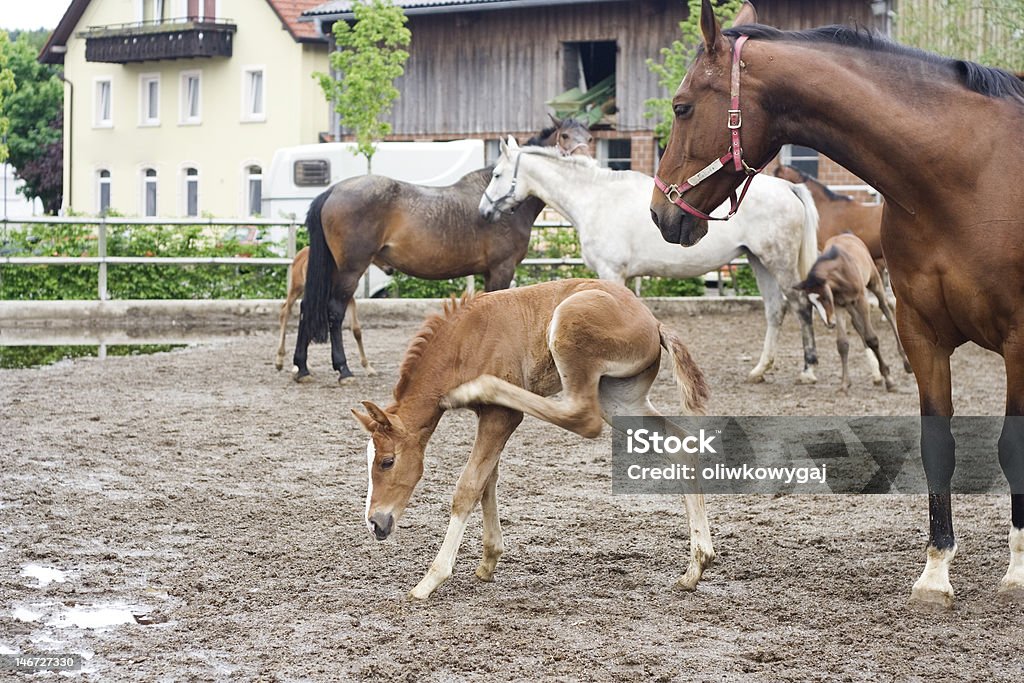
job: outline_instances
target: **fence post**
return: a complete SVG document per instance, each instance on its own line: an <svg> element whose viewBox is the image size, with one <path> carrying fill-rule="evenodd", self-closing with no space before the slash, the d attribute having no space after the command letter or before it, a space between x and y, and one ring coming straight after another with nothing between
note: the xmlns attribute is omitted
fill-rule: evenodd
<svg viewBox="0 0 1024 683"><path fill-rule="evenodd" d="M475 291L475 275L466 276L466 292L469 294L473 294Z"/></svg>
<svg viewBox="0 0 1024 683"><path fill-rule="evenodd" d="M98 230L98 255L99 259L98 290L98 296L101 301L106 301L109 297L108 293L107 272L107 231L106 216L104 215L101 219Z"/></svg>

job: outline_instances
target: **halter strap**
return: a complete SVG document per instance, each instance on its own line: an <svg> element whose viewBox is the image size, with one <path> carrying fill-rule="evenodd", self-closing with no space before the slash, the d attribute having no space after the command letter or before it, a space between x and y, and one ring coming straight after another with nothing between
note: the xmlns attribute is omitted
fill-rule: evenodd
<svg viewBox="0 0 1024 683"><path fill-rule="evenodd" d="M704 220L728 220L735 214L747 192L754 176L762 171L764 166L755 169L746 164L743 158L740 135L742 123L742 114L740 106L740 84L741 50L749 36L743 35L738 37L734 45L731 75L731 107L727 113L727 127L730 131L730 145L728 151L689 178L681 185L669 184L656 175L654 179L656 187L663 192L669 201L688 213ZM729 213L723 217L714 217L697 209L682 199L683 193L695 187L718 171L726 166L731 160L736 172L744 172L748 175L738 196L736 190L731 192Z"/></svg>
<svg viewBox="0 0 1024 683"><path fill-rule="evenodd" d="M491 202L492 209L500 213L499 204L514 199L515 192L517 187L519 167L523 152L519 150L515 161L512 179L508 191L503 195L496 198L492 198L487 194L486 187L482 195Z"/></svg>

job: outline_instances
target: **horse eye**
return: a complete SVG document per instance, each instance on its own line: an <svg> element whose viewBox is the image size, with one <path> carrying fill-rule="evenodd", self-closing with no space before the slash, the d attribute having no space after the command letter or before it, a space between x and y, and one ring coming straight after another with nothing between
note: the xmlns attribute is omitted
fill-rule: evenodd
<svg viewBox="0 0 1024 683"><path fill-rule="evenodd" d="M679 118L686 118L693 114L693 104L678 104L673 107L675 116Z"/></svg>
<svg viewBox="0 0 1024 683"><path fill-rule="evenodd" d="M562 132L561 137L563 140L568 138L569 137L567 133L563 133Z"/></svg>
<svg viewBox="0 0 1024 683"><path fill-rule="evenodd" d="M390 469L394 466L395 462L395 457L388 457L383 459L380 463L380 468L385 471Z"/></svg>

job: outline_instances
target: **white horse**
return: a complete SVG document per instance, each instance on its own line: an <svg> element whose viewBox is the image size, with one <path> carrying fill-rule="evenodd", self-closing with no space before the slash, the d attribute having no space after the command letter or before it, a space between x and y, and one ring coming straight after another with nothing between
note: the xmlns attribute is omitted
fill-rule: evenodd
<svg viewBox="0 0 1024 683"><path fill-rule="evenodd" d="M695 277L717 269L746 253L763 298L768 326L761 356L747 380L760 383L773 365L779 330L791 302L797 307L803 337L804 368L797 382L815 383L814 367L817 363L810 303L793 287L805 279L817 256L817 210L807 187L769 176L758 176L751 184L744 202L733 218L710 232L694 246L679 248L665 243L649 214L653 177L633 171L615 171L598 167L594 159L577 156L564 158L541 148L520 148L512 138L500 143L501 154L479 206L481 214L492 221L533 195L566 217L578 230L584 262L602 278L622 283L634 276Z"/></svg>

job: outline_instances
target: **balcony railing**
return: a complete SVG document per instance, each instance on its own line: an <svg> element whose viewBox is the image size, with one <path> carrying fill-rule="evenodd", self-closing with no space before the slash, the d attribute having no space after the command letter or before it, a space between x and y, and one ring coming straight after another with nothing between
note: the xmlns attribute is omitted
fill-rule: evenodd
<svg viewBox="0 0 1024 683"><path fill-rule="evenodd" d="M124 63L203 57L231 57L233 36L238 27L230 20L220 19L207 19L177 18L161 20L91 27L78 35L86 39L86 59L91 62Z"/></svg>

